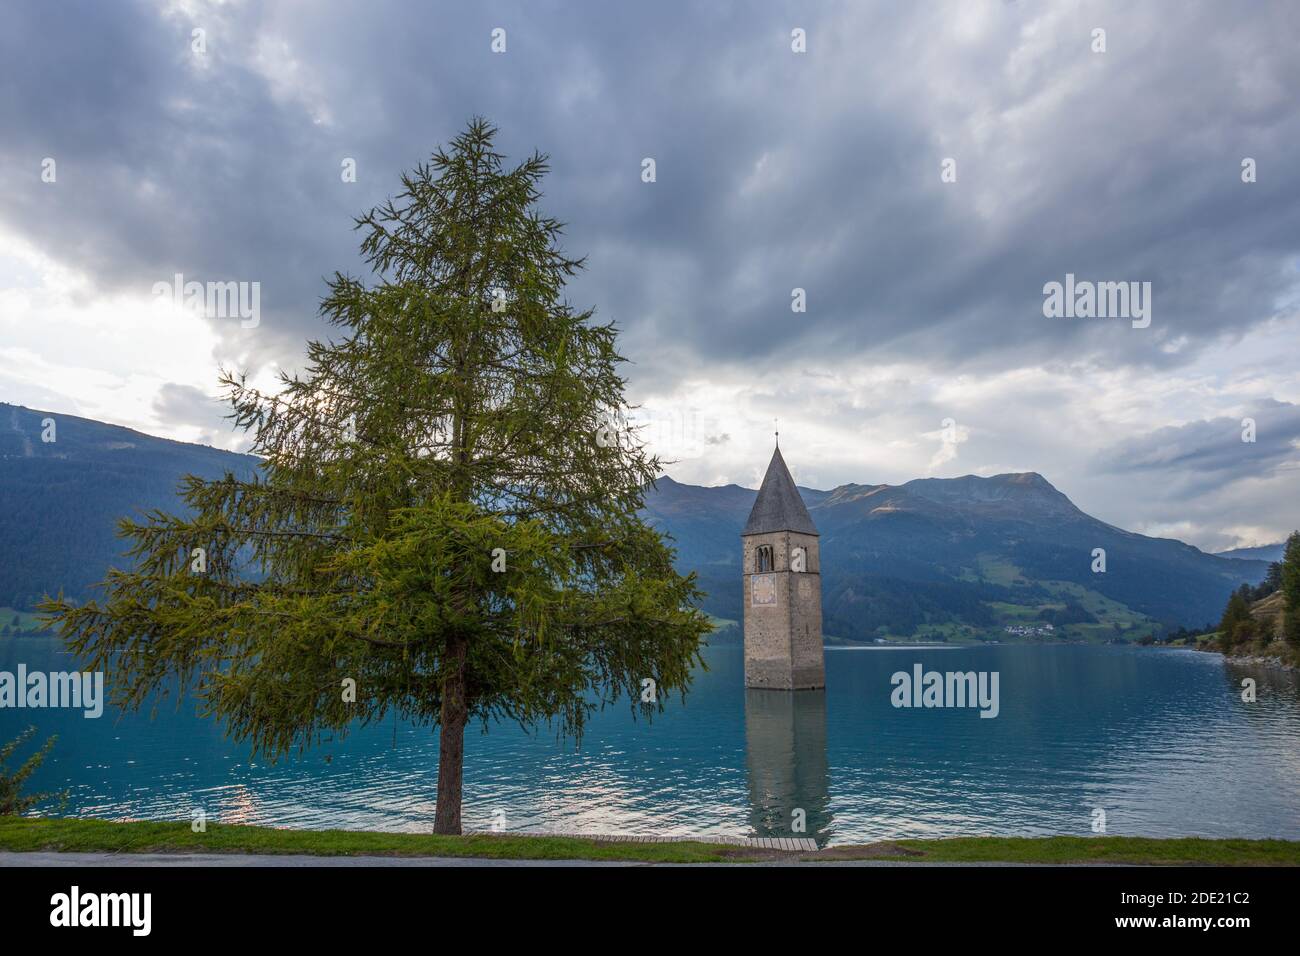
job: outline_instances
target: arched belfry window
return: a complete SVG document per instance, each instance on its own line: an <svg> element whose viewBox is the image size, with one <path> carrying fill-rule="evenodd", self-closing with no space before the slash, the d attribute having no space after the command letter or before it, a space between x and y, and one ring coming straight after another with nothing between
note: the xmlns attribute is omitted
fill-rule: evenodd
<svg viewBox="0 0 1300 956"><path fill-rule="evenodd" d="M754 568L755 572L766 572L774 570L773 547L769 545L762 545L755 548Z"/></svg>

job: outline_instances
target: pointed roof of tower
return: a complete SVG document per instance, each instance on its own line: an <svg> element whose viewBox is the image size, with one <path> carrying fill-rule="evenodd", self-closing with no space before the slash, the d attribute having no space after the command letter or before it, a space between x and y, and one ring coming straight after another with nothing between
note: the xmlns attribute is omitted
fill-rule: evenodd
<svg viewBox="0 0 1300 956"><path fill-rule="evenodd" d="M775 450L742 535L749 535L780 531L791 531L817 535L817 530L783 459L778 446Z"/></svg>

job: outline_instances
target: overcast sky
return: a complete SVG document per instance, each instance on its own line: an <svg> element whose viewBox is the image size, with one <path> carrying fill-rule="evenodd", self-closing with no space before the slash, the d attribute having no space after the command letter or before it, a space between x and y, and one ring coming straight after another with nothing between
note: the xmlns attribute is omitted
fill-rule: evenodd
<svg viewBox="0 0 1300 956"><path fill-rule="evenodd" d="M500 127L499 146L514 159L539 149L553 160L542 210L567 222L565 249L589 260L569 299L620 325L631 399L676 480L757 485L779 420L783 452L801 484L898 483L917 477L1038 471L1087 511L1122 528L1181 538L1208 550L1278 541L1300 521L1300 3L1288 2L884 2L637 4L594 2L455 3L17 2L0 12L0 399L226 447L241 447L213 401L218 365L247 368L256 381L299 364L305 339L328 334L315 311L328 273L361 270L351 218L395 192L399 176L480 114ZM1151 283L1151 320L1044 317L1044 284L1078 280ZM179 272L191 280L260 282L260 324L204 318L158 302L151 289ZM805 289L806 312L792 311L793 289ZM1242 441L1245 417L1255 419L1255 442ZM794 52L793 30L804 30L807 52ZM343 182L344 160L355 160L356 182ZM644 159L655 160L655 182L643 182ZM493 52L493 30L504 30L505 52Z"/></svg>

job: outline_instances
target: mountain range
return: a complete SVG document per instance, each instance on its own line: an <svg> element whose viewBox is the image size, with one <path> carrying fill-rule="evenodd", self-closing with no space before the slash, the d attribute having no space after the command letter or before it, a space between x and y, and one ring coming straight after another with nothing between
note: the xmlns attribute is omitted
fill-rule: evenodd
<svg viewBox="0 0 1300 956"><path fill-rule="evenodd" d="M828 491L799 488L821 536L824 629L830 637L853 641L901 638L988 639L1001 635L1128 639L1179 627L1195 627L1217 620L1229 593L1243 582L1256 583L1266 573L1268 561L1210 555L1182 542L1128 532L1087 515L1038 473L1013 473L988 477L922 478L899 485L846 484ZM647 499L648 519L675 539L680 567L695 570L709 596L704 608L723 620L740 620L739 535L757 492L734 485L702 488L663 478ZM1105 550L1105 571L1094 571L1094 549Z"/></svg>
<svg viewBox="0 0 1300 956"><path fill-rule="evenodd" d="M892 639L980 640L1046 636L1126 640L1177 626L1198 626L1216 619L1232 589L1262 579L1268 562L1244 555L1216 556L1178 541L1130 533L1087 515L1036 472L985 477L923 478L896 485L846 484L830 490L798 489L821 535L824 616L827 639L849 641ZM153 508L175 510L178 479L188 473L215 479L228 471L247 476L257 467L255 457L164 439L88 419L0 404L0 607L29 608L47 592L85 597L111 564L122 565L121 541L114 535L118 519ZM757 492L735 485L702 488L664 477L646 495L645 518L675 541L680 569L696 571L707 595L702 607L721 622L721 639L741 616L739 536ZM1106 571L1092 571L1096 548L1105 549ZM55 421L54 441L42 441L45 419Z"/></svg>
<svg viewBox="0 0 1300 956"><path fill-rule="evenodd" d="M251 476L258 460L206 446L162 439L94 420L0 403L0 606L29 609L45 594L63 591L76 599L89 596L89 586L102 580L109 565L123 566L121 539L116 536L117 520L156 508L176 511L178 479L186 473L214 479L230 471ZM41 423L53 420L52 432Z"/></svg>
<svg viewBox="0 0 1300 956"><path fill-rule="evenodd" d="M1262 560L1269 562L1281 561L1286 547L1285 541L1273 544L1261 546L1237 548L1220 552L1216 552L1219 556L1233 559Z"/></svg>

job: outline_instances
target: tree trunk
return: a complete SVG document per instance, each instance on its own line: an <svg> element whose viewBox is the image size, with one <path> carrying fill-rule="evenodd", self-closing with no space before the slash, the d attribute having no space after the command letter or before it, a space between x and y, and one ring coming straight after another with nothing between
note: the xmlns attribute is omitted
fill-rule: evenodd
<svg viewBox="0 0 1300 956"><path fill-rule="evenodd" d="M462 787L464 747L464 731L467 720L467 705L465 689L465 660L467 648L464 638L456 638L449 642L447 663L448 675L443 690L440 713L440 739L434 831L438 834L460 835L462 831L461 822Z"/></svg>

